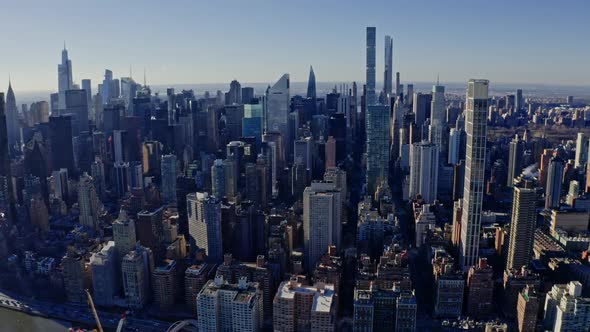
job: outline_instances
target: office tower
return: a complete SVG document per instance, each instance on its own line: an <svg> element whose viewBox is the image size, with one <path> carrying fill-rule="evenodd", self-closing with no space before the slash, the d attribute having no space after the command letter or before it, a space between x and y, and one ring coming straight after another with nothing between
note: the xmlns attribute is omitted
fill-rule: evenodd
<svg viewBox="0 0 590 332"><path fill-rule="evenodd" d="M18 119L18 111L15 96L10 80L9 79L9 83L8 90L6 96L5 112L6 118L7 127L8 143L11 148L14 147L17 142L20 142L20 127Z"/></svg>
<svg viewBox="0 0 590 332"><path fill-rule="evenodd" d="M262 330L263 322L263 310L262 295L258 283L248 283L245 278L240 279L238 284L229 284L221 277L216 277L215 280L209 280L202 289L197 298L197 311L199 315L198 323L199 331L240 331L253 332Z"/></svg>
<svg viewBox="0 0 590 332"><path fill-rule="evenodd" d="M128 138L127 140L128 133L124 130L113 130L113 139L114 161L117 162L122 162L129 161L127 157L129 156L128 151L129 147L127 146Z"/></svg>
<svg viewBox="0 0 590 332"><path fill-rule="evenodd" d="M590 298L586 297L582 297L582 284L578 281L572 281L567 284L556 284L547 295L544 308L545 312L544 317L546 329L554 331L581 331L587 329L590 322Z"/></svg>
<svg viewBox="0 0 590 332"><path fill-rule="evenodd" d="M64 201L69 201L69 192L68 173L67 169L63 168L59 170L52 172L52 183L53 195L57 198Z"/></svg>
<svg viewBox="0 0 590 332"><path fill-rule="evenodd" d="M161 165L162 147L162 143L155 141L145 141L143 144L142 154L143 166L144 173L149 176L153 176L158 175L161 173L160 169Z"/></svg>
<svg viewBox="0 0 590 332"><path fill-rule="evenodd" d="M528 266L532 258L533 254L534 231L536 227L536 222L537 218L536 207L537 196L532 179L521 179L523 180L514 187L514 192L512 212L512 220L510 226L510 235L507 262L507 269L519 269L524 266Z"/></svg>
<svg viewBox="0 0 590 332"><path fill-rule="evenodd" d="M244 104L244 115L242 121L242 130L241 137L255 137L257 146L259 147L262 139L263 127L263 109L261 104Z"/></svg>
<svg viewBox="0 0 590 332"><path fill-rule="evenodd" d="M392 96L393 82L393 40L391 36L387 35L385 37L385 55L384 84L383 92L386 97Z"/></svg>
<svg viewBox="0 0 590 332"><path fill-rule="evenodd" d="M211 167L211 185L212 195L219 198L222 198L226 196L225 187L226 189L225 178L226 180L225 172L225 168L222 159L216 159Z"/></svg>
<svg viewBox="0 0 590 332"><path fill-rule="evenodd" d="M10 220L15 213L14 198L12 194L13 190L13 186L11 173L9 151L9 145L7 125L7 117L5 111L4 94L0 92L0 209L7 212Z"/></svg>
<svg viewBox="0 0 590 332"><path fill-rule="evenodd" d="M124 197L128 191L129 163L119 162L115 162L113 166L114 175L114 185L115 191L118 197Z"/></svg>
<svg viewBox="0 0 590 332"><path fill-rule="evenodd" d="M137 240L142 245L150 249L159 260L163 255L163 249L164 231L163 220L164 206L159 207L154 209L146 209L137 213L136 228Z"/></svg>
<svg viewBox="0 0 590 332"><path fill-rule="evenodd" d="M326 168L336 167L336 141L333 136L329 136L326 142L325 147L325 158L326 162L325 167Z"/></svg>
<svg viewBox="0 0 590 332"><path fill-rule="evenodd" d="M507 187L513 187L514 179L520 175L522 168L522 162L524 146L524 142L522 142L517 134L514 139L510 142L509 149L508 171L507 178Z"/></svg>
<svg viewBox="0 0 590 332"><path fill-rule="evenodd" d="M396 319L395 327L395 331L402 332L412 332L416 330L417 303L414 291L402 291L396 301L396 311L395 315Z"/></svg>
<svg viewBox="0 0 590 332"><path fill-rule="evenodd" d="M515 111L518 111L516 112L523 110L524 106L524 101L522 93L522 89L518 89L516 90L515 99Z"/></svg>
<svg viewBox="0 0 590 332"><path fill-rule="evenodd" d="M558 209L560 205L562 186L563 177L565 164L564 160L559 157L554 157L550 160L547 174L545 194L545 209Z"/></svg>
<svg viewBox="0 0 590 332"><path fill-rule="evenodd" d="M366 192L372 196L377 186L382 180L387 181L389 173L390 147L390 124L389 107L377 105L368 106L366 117L366 151L367 159L366 182L367 188Z"/></svg>
<svg viewBox="0 0 590 332"><path fill-rule="evenodd" d="M366 105L371 106L376 104L376 97L375 88L376 74L375 70L376 62L376 27L367 27L366 30Z"/></svg>
<svg viewBox="0 0 590 332"><path fill-rule="evenodd" d="M336 167L331 168L326 168L323 178L325 182L333 183L338 191L340 190L342 197L342 201L345 205L347 189L347 185L346 178L347 178L346 171Z"/></svg>
<svg viewBox="0 0 590 332"><path fill-rule="evenodd" d="M82 91L83 89L86 93L87 104L89 109L90 110L92 103L92 93L91 80L89 79L82 79L81 82Z"/></svg>
<svg viewBox="0 0 590 332"><path fill-rule="evenodd" d="M229 200L233 201L238 193L239 168L237 164L237 158L232 155L227 158L228 159L223 160L223 164L225 180L224 179L225 189L225 195Z"/></svg>
<svg viewBox="0 0 590 332"><path fill-rule="evenodd" d="M240 83L236 80L232 80L230 84L230 89L228 93L228 99L225 105L229 105L240 104L242 103L242 89Z"/></svg>
<svg viewBox="0 0 590 332"><path fill-rule="evenodd" d="M93 179L86 173L81 176L78 187L78 203L80 211L79 219L81 224L98 231L99 221L98 219L102 210L101 203L96 192Z"/></svg>
<svg viewBox="0 0 590 332"><path fill-rule="evenodd" d="M539 172L539 182L542 187L545 187L547 182L547 178L550 160L555 156L555 150L551 149L544 149L542 154L541 155L540 159Z"/></svg>
<svg viewBox="0 0 590 332"><path fill-rule="evenodd" d="M119 213L118 218L114 221L112 225L113 229L113 238L118 255L119 258L118 261L121 262L124 256L132 250L136 246L137 242L137 237L135 227L135 221L130 219L129 218L126 211L122 208Z"/></svg>
<svg viewBox="0 0 590 332"><path fill-rule="evenodd" d="M575 158L575 162L574 166L577 168L584 167L588 160L589 138L583 133L577 133L576 145Z"/></svg>
<svg viewBox="0 0 590 332"><path fill-rule="evenodd" d="M289 74L284 74L274 85L267 90L265 119L266 123L265 128L265 132L277 132L286 135L287 131L290 99L289 89L290 87L289 78ZM284 150L284 145L280 147Z"/></svg>
<svg viewBox="0 0 590 332"><path fill-rule="evenodd" d="M411 144L410 152L410 174L409 195L411 198L415 198L419 195L422 197L425 203L430 204L434 202L437 198L438 180L438 171L439 167L438 162L439 147L432 143L423 142Z"/></svg>
<svg viewBox="0 0 590 332"><path fill-rule="evenodd" d="M224 106L225 124L225 129L227 133L227 141L238 141L242 134L242 123L244 116L244 105L238 104Z"/></svg>
<svg viewBox="0 0 590 332"><path fill-rule="evenodd" d="M291 278L291 280L282 282L279 287L273 302L273 327L274 331L320 331L322 332L335 331L336 316L338 307L337 298L335 294L334 286L330 284L319 283L314 286L305 286L295 278Z"/></svg>
<svg viewBox="0 0 590 332"><path fill-rule="evenodd" d="M90 259L90 267L92 275L93 291L93 300L97 305L106 306L110 306L114 305L115 296L118 296L119 284L119 280L116 250L115 243L114 241L108 241L99 252L93 253Z"/></svg>
<svg viewBox="0 0 590 332"><path fill-rule="evenodd" d="M143 172L142 163L139 161L131 161L129 163L127 179L128 187L129 191L138 190L142 191L144 189ZM170 185L174 185L176 183L172 181Z"/></svg>
<svg viewBox="0 0 590 332"><path fill-rule="evenodd" d="M189 240L192 252L195 253L197 248L204 249L208 260L212 262L221 262L223 257L223 253L221 227L221 205L215 196L210 196L205 192L198 192L187 195L187 215L189 227Z"/></svg>
<svg viewBox="0 0 590 332"><path fill-rule="evenodd" d="M308 81L307 92L306 96L314 101L314 105L315 105L315 101L317 97L316 92L316 80L315 75L313 69L313 68L310 64L310 69Z"/></svg>
<svg viewBox="0 0 590 332"><path fill-rule="evenodd" d="M493 312L494 308L493 296L494 286L493 272L492 267L487 264L487 258L480 258L478 264L478 265L470 267L467 279L467 315L474 317L486 317Z"/></svg>
<svg viewBox="0 0 590 332"><path fill-rule="evenodd" d="M64 116L52 116L49 118L50 136L52 156L52 164L53 170L58 170L64 168L66 168L71 176L77 173L74 162L74 152L72 138L72 120L71 116L66 115Z"/></svg>
<svg viewBox="0 0 590 332"><path fill-rule="evenodd" d="M254 88L252 87L243 87L241 90L241 104L250 104L254 101L255 95Z"/></svg>
<svg viewBox="0 0 590 332"><path fill-rule="evenodd" d="M445 87L440 85L437 80L437 84L432 87L431 104L431 126L429 133L432 143L436 144L440 152L446 152L445 140L446 128L446 118L445 95Z"/></svg>
<svg viewBox="0 0 590 332"><path fill-rule="evenodd" d="M109 103L113 97L114 98L118 97L115 93L115 83L113 79L113 74L111 70L107 69L105 69L104 79L103 80L100 91L99 90L102 100L102 104L109 104Z"/></svg>
<svg viewBox="0 0 590 332"><path fill-rule="evenodd" d="M413 96L412 110L413 110L416 126L421 129L427 118L432 118L432 112L433 95L415 92ZM444 109L444 87L443 89L442 106ZM437 98L437 108L441 104Z"/></svg>
<svg viewBox="0 0 590 332"><path fill-rule="evenodd" d="M459 156L462 132L455 128L451 128L449 136L448 159L448 164L453 165L457 165L459 162Z"/></svg>
<svg viewBox="0 0 590 332"><path fill-rule="evenodd" d="M489 82L485 80L470 80L468 84L466 112L466 124L467 142L463 205L463 209L461 225L461 241L459 249L460 259L460 265L463 270L467 270L471 266L476 264L479 253L479 246L481 222L481 214L484 186L484 177L486 153L486 140L487 124L486 120L488 100L488 88Z"/></svg>
<svg viewBox="0 0 590 332"><path fill-rule="evenodd" d="M152 280L153 300L155 305L161 310L168 310L172 308L175 302L179 290L177 284L178 280L177 279L177 264L175 260L165 259L161 264L156 266L153 271L151 276Z"/></svg>
<svg viewBox="0 0 590 332"><path fill-rule="evenodd" d="M303 226L305 263L307 268L311 269L329 246L334 245L341 250L341 222L342 208L341 193L334 184L323 182L312 182L310 187L305 188L303 195Z"/></svg>
<svg viewBox="0 0 590 332"><path fill-rule="evenodd" d="M537 331L537 318L539 309L540 301L541 301L540 296L535 289L530 287L528 285L518 294L517 311L517 316L518 332L533 332Z"/></svg>
<svg viewBox="0 0 590 332"><path fill-rule="evenodd" d="M89 274L90 272L87 265L86 265L84 257L72 251L68 251L66 255L63 257L61 262L65 292L66 298L68 302L81 303L86 303L87 299L85 291L88 287L87 281L89 281Z"/></svg>
<svg viewBox="0 0 590 332"><path fill-rule="evenodd" d="M65 108L66 109L62 110L63 114L73 115L75 122L78 125L74 128L74 136L78 136L81 132L85 132L89 131L89 106L87 102L87 96L85 90L67 90L65 93Z"/></svg>
<svg viewBox="0 0 590 332"><path fill-rule="evenodd" d="M201 263L197 265L192 265L187 268L184 274L184 290L185 292L184 297L187 307L191 309L191 312L196 313L197 311L197 297L199 293L207 281L211 279L214 266L206 263Z"/></svg>
<svg viewBox="0 0 590 332"><path fill-rule="evenodd" d="M151 286L150 280L151 274L154 269L154 260L153 255L150 249L139 245L123 257L121 270L122 270L124 294L128 307L135 309L141 309L147 304L151 297Z"/></svg>
<svg viewBox="0 0 590 332"><path fill-rule="evenodd" d="M46 205L43 199L38 195L30 199L30 213L29 211L30 217L31 225L36 228L40 230L42 234L46 234L50 230L48 210Z"/></svg>
<svg viewBox="0 0 590 332"><path fill-rule="evenodd" d="M176 202L176 192L177 170L177 160L175 155L163 155L161 161L161 196L163 203L167 204L169 203Z"/></svg>
<svg viewBox="0 0 590 332"><path fill-rule="evenodd" d="M58 64L58 109L61 110L65 109L66 105L65 101L65 92L68 90L73 89L74 85L72 75L72 64L68 57L68 52L66 48L64 42L64 48L62 51L61 60L61 64ZM57 115L56 109L52 107L52 111L53 115Z"/></svg>

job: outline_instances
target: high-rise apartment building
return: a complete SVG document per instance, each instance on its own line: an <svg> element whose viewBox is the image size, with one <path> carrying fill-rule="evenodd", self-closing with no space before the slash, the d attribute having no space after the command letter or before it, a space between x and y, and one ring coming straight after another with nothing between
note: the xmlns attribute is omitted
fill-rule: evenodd
<svg viewBox="0 0 590 332"><path fill-rule="evenodd" d="M494 283L492 267L487 264L487 258L480 258L478 264L469 269L467 280L467 315L475 317L485 317L493 312L494 308L493 297Z"/></svg>
<svg viewBox="0 0 590 332"><path fill-rule="evenodd" d="M578 281L573 281L566 284L558 284L553 286L550 292L548 292L545 300L544 311L544 325L547 330L563 332L568 331L581 331L586 329L590 324L590 298L586 297L582 297L582 284Z"/></svg>
<svg viewBox="0 0 590 332"><path fill-rule="evenodd" d="M155 267L151 275L152 281L153 300L156 306L161 310L168 310L172 308L174 304L179 291L178 287L177 270L178 269L176 261L167 259Z"/></svg>
<svg viewBox="0 0 590 332"><path fill-rule="evenodd" d="M150 279L152 272L154 269L154 262L153 255L150 249L142 246L137 246L136 248L128 253L123 257L121 270L122 270L124 294L129 307L137 309L141 309L147 304L151 297L151 284Z"/></svg>
<svg viewBox="0 0 590 332"><path fill-rule="evenodd" d="M537 195L532 179L522 179L514 188L514 192L512 212L512 220L510 226L510 236L508 246L507 269L519 269L524 266L528 266L532 259L533 253L534 233L536 226L537 215L536 210Z"/></svg>
<svg viewBox="0 0 590 332"><path fill-rule="evenodd" d="M176 199L177 169L177 159L175 155L163 155L161 161L161 196L162 202L166 204L176 202L177 198Z"/></svg>
<svg viewBox="0 0 590 332"><path fill-rule="evenodd" d="M377 101L376 98L376 94L375 90L376 86L376 73L375 69L376 65L376 27L367 27L366 30L366 105L368 106L375 105Z"/></svg>
<svg viewBox="0 0 590 332"><path fill-rule="evenodd" d="M545 209L558 209L560 205L564 170L565 166L565 162L562 158L558 157L554 157L549 161L549 165L547 175L545 194Z"/></svg>
<svg viewBox="0 0 590 332"><path fill-rule="evenodd" d="M323 332L336 331L335 324L338 305L336 296L333 285L329 284L319 283L314 286L305 286L295 278L290 279L292 280L281 283L274 298L273 305L273 327L274 331L281 332L294 331L292 332L307 331L314 331Z"/></svg>
<svg viewBox="0 0 590 332"><path fill-rule="evenodd" d="M393 88L393 38L387 34L385 37L385 46L384 44L385 51L385 55L384 60L385 58L384 71L384 81L383 92L385 96L392 96Z"/></svg>
<svg viewBox="0 0 590 332"><path fill-rule="evenodd" d="M539 310L540 300L540 296L534 288L527 286L518 294L517 309L517 316L518 332L533 332L537 331L537 318Z"/></svg>
<svg viewBox="0 0 590 332"><path fill-rule="evenodd" d="M467 137L466 160L461 227L461 239L459 249L459 263L464 272L471 266L476 265L479 254L479 245L481 226L481 217L484 188L484 180L486 153L487 115L488 107L488 90L489 82L485 80L469 80L466 101L466 129Z"/></svg>
<svg viewBox="0 0 590 332"><path fill-rule="evenodd" d="M199 314L198 325L200 331L234 331L232 332L245 331L253 332L262 330L263 320L263 308L262 295L257 283L248 283L245 278L240 279L238 284L228 284L221 276L207 282L198 295L197 300L197 311Z"/></svg>
<svg viewBox="0 0 590 332"><path fill-rule="evenodd" d="M104 306L112 306L115 302L115 297L118 293L120 283L119 268L117 264L118 260L116 253L115 241L108 241L102 248L101 250L93 254L90 259L90 266L92 275L93 293L93 299L96 304Z"/></svg>
<svg viewBox="0 0 590 332"><path fill-rule="evenodd" d="M517 134L514 139L510 142L509 147L509 158L507 168L507 187L514 187L514 179L519 176L522 169L522 162L524 146L524 142L521 141Z"/></svg>
<svg viewBox="0 0 590 332"><path fill-rule="evenodd" d="M577 133L576 144L575 157L575 161L574 166L577 168L585 166L588 160L589 144L589 138L583 133Z"/></svg>

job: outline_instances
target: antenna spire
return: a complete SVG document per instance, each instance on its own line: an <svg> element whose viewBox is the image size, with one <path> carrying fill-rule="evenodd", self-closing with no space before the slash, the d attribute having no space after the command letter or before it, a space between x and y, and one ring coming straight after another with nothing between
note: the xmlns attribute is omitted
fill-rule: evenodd
<svg viewBox="0 0 590 332"><path fill-rule="evenodd" d="M436 84L438 87L439 83L439 73L437 73L437 82Z"/></svg>
<svg viewBox="0 0 590 332"><path fill-rule="evenodd" d="M143 80L144 86L147 86L146 79L146 70L144 66L144 79Z"/></svg>

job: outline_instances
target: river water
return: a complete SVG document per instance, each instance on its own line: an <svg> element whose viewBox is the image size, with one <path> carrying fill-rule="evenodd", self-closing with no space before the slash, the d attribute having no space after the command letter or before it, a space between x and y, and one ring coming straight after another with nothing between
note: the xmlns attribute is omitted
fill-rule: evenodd
<svg viewBox="0 0 590 332"><path fill-rule="evenodd" d="M70 323L26 314L26 313L16 311L0 307L0 332L65 332L71 327Z"/></svg>

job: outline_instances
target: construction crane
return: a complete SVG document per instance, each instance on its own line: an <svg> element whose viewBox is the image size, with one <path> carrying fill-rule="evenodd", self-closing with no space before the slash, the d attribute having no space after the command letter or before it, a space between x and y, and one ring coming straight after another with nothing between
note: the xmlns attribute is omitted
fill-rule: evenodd
<svg viewBox="0 0 590 332"><path fill-rule="evenodd" d="M98 332L104 332L101 324L99 318L97 311L96 311L92 297L89 291L87 289L85 290L88 300L88 302L91 308L97 327Z"/></svg>

